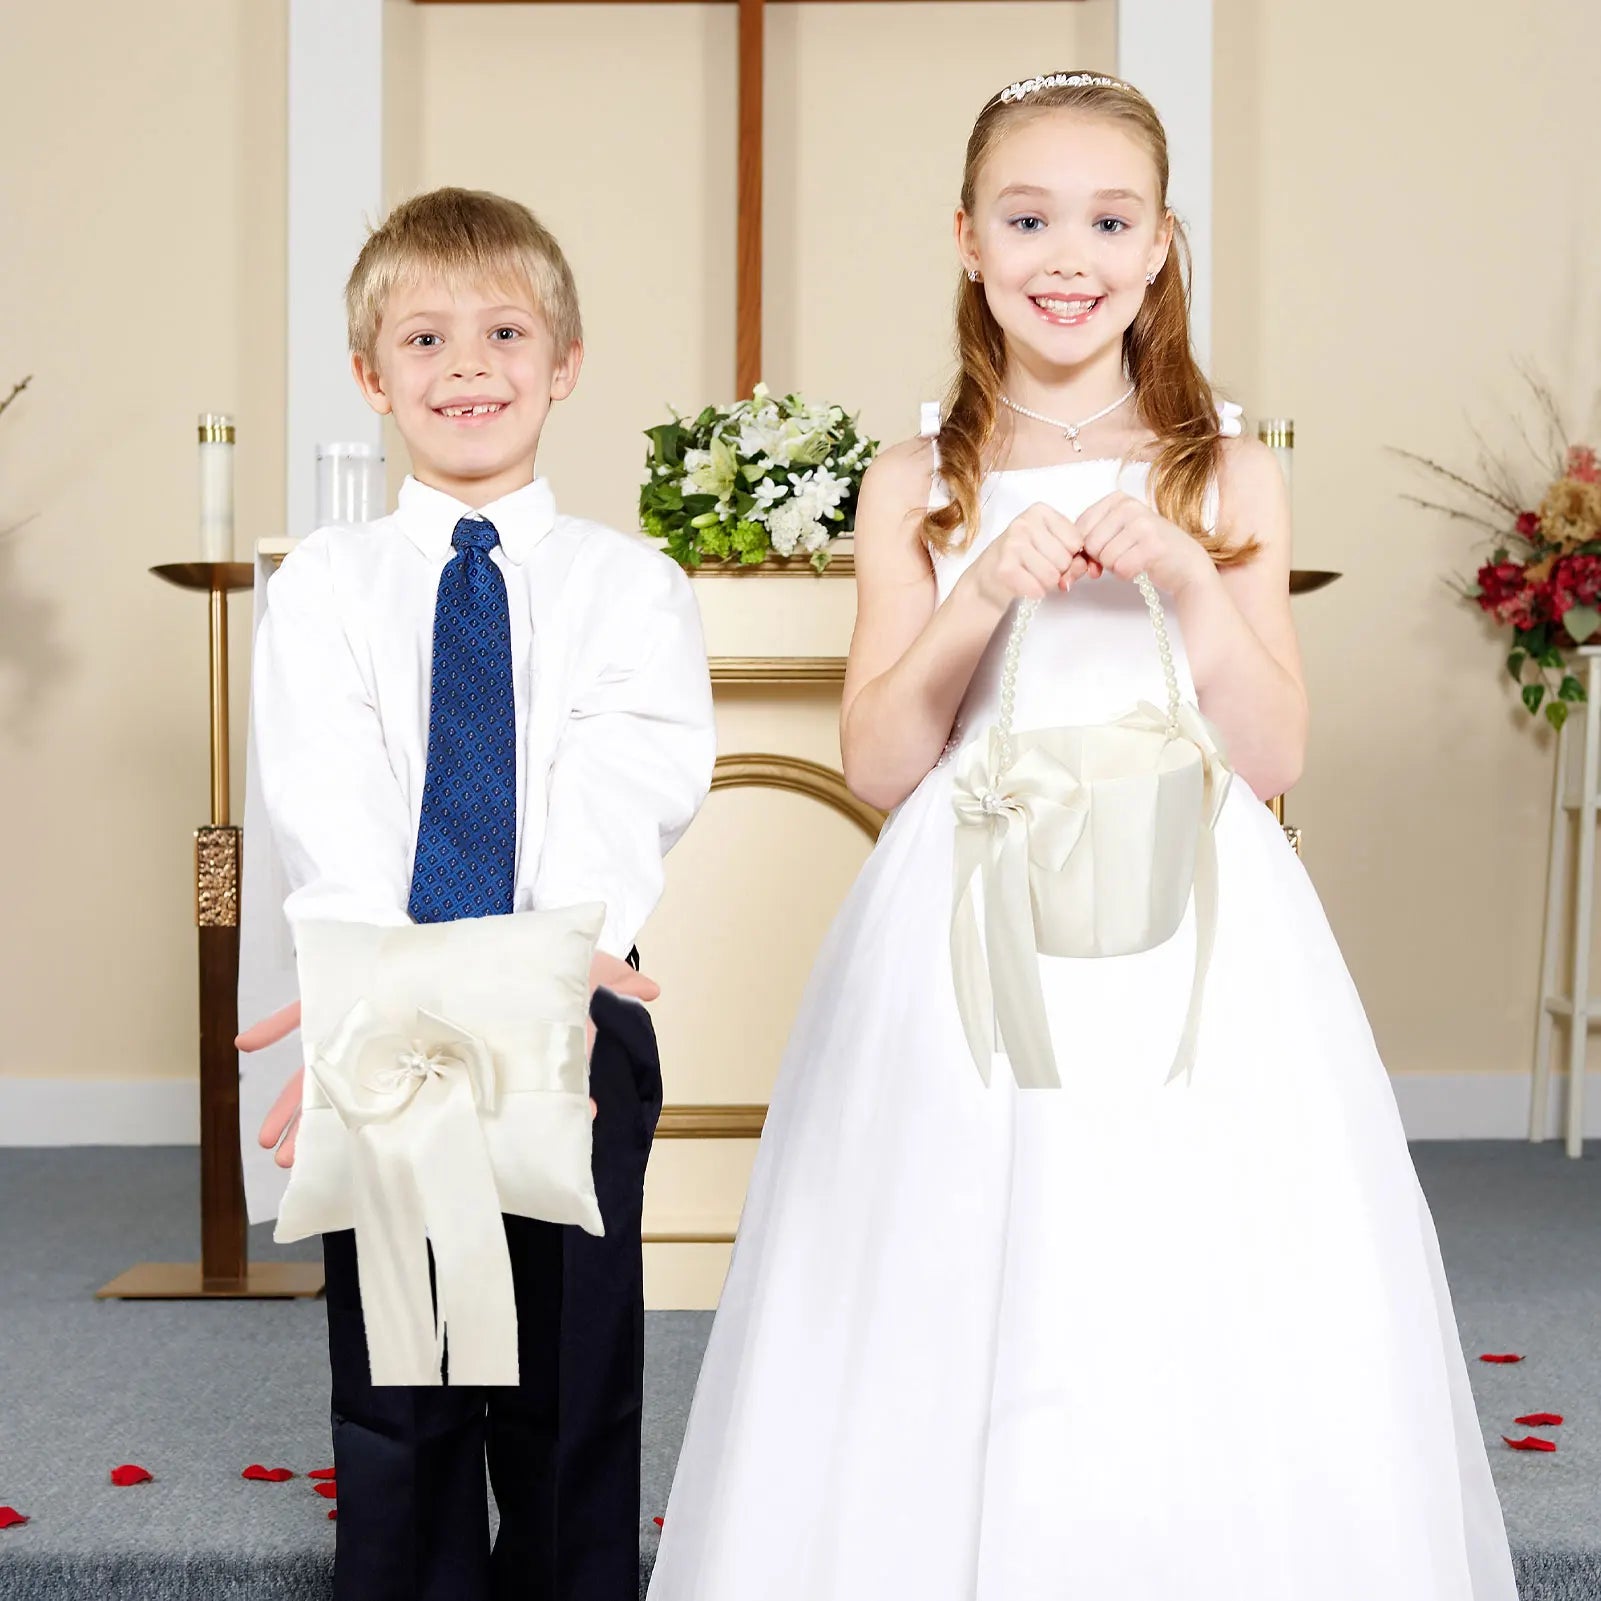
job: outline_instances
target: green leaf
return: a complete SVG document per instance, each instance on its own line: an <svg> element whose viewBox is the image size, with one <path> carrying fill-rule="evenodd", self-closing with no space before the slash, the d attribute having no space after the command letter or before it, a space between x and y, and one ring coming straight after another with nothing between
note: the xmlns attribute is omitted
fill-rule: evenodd
<svg viewBox="0 0 1601 1601"><path fill-rule="evenodd" d="M1565 674L1562 679L1557 693L1562 702L1582 702L1585 698L1585 691L1582 682L1576 677L1570 674Z"/></svg>
<svg viewBox="0 0 1601 1601"><path fill-rule="evenodd" d="M1545 707L1545 716L1553 729L1560 731L1565 723L1568 713L1568 706L1562 700L1554 700Z"/></svg>
<svg viewBox="0 0 1601 1601"><path fill-rule="evenodd" d="M1547 647L1540 654L1538 658L1538 664L1541 668L1554 671L1560 671L1564 665L1564 660L1560 651L1553 647Z"/></svg>
<svg viewBox="0 0 1601 1601"><path fill-rule="evenodd" d="M677 422L670 422L645 430L645 435L651 442L651 465L681 465L683 449L683 430Z"/></svg>
<svg viewBox="0 0 1601 1601"><path fill-rule="evenodd" d="M1522 690L1522 700L1528 711L1532 714L1538 711L1545 694L1546 685L1542 682L1536 682L1524 686Z"/></svg>
<svg viewBox="0 0 1601 1601"><path fill-rule="evenodd" d="M1516 649L1509 654L1506 661L1506 667L1514 682L1521 682L1521 675L1524 664L1527 658L1527 651L1520 649Z"/></svg>
<svg viewBox="0 0 1601 1601"><path fill-rule="evenodd" d="M1464 598L1470 600L1477 600L1481 598L1483 593L1482 586L1475 584L1464 586L1462 592Z"/></svg>
<svg viewBox="0 0 1601 1601"><path fill-rule="evenodd" d="M1591 606L1573 605L1564 615L1562 621L1571 637L1578 643L1582 644L1592 636L1601 625L1601 610Z"/></svg>

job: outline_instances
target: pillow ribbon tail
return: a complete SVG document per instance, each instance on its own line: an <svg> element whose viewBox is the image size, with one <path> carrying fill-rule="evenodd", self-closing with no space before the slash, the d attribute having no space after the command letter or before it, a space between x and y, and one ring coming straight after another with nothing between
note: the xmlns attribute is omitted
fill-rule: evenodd
<svg viewBox="0 0 1601 1601"><path fill-rule="evenodd" d="M429 1080L396 1118L361 1126L353 1143L358 1167L353 1188L359 1281L374 1385L439 1385L447 1337L451 1385L515 1385L518 1381L517 1327L514 1290L503 1219L471 1083L464 1073L450 1072ZM427 1250L432 1241L435 1288L430 1292Z"/></svg>

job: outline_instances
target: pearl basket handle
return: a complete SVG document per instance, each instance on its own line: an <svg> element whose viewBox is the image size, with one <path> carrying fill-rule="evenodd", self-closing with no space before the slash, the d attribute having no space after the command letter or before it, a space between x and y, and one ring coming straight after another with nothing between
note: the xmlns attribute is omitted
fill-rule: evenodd
<svg viewBox="0 0 1601 1601"><path fill-rule="evenodd" d="M998 727L1000 738L999 771L1004 772L1010 767L1013 754L1012 736L1015 707L1015 691L1023 638L1040 601L1036 597L1020 600L1009 636L1003 661L1000 717ZM1134 580L1144 599L1156 638L1167 694L1167 732L1171 737L1178 733L1179 690L1165 616L1155 587L1146 573L1140 572Z"/></svg>

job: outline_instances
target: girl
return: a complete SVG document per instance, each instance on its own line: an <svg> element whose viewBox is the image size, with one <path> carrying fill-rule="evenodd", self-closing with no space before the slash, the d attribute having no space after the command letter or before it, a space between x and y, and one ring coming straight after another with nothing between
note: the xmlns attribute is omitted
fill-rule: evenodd
<svg viewBox="0 0 1601 1601"><path fill-rule="evenodd" d="M844 694L841 745L851 788L894 814L822 947L781 1069L665 1518L651 1601L1290 1601L1515 1601L1512 1569L1432 1224L1365 1016L1314 892L1263 801L1294 783L1304 758L1306 705L1287 595L1290 546L1285 490L1267 449L1243 438L1190 356L1181 232L1168 208L1165 133L1147 100L1117 79L1061 72L1010 86L983 107L969 141L957 223L959 367L937 434L886 450L866 475L856 529L859 609ZM1134 576L1144 571L1160 592L1182 697L1199 703L1235 773L1216 826L1220 903L1192 1079L1166 1082L1189 1005L1195 914L1154 951L1095 960L1039 959L1061 1089L1019 1090L1000 1057L985 1082L969 1052L952 987L953 774L996 718L1013 606L1043 597L1025 640L1015 690L1018 728L1107 721L1165 694L1160 649Z"/></svg>

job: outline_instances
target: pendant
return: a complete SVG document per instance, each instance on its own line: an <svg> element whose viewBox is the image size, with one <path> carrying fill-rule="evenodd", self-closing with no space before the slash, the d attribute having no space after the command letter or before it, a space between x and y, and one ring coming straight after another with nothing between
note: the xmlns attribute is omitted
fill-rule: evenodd
<svg viewBox="0 0 1601 1601"><path fill-rule="evenodd" d="M1079 431L1078 426L1071 426L1065 431L1065 435L1071 442L1076 453L1082 453L1082 447L1078 439Z"/></svg>

